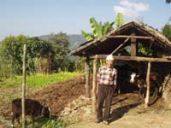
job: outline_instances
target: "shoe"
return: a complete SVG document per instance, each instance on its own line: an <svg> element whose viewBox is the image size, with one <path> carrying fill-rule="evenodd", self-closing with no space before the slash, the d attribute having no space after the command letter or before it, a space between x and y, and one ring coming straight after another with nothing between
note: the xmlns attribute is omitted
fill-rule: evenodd
<svg viewBox="0 0 171 128"><path fill-rule="evenodd" d="M104 120L96 120L95 123L99 123L103 121Z"/></svg>
<svg viewBox="0 0 171 128"><path fill-rule="evenodd" d="M103 124L108 125L109 125L109 121L105 120L104 119Z"/></svg>

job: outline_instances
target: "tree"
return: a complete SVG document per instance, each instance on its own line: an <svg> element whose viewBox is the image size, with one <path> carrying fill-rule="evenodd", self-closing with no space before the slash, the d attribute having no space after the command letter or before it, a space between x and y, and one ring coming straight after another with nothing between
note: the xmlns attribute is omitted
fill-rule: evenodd
<svg viewBox="0 0 171 128"><path fill-rule="evenodd" d="M54 56L54 51L52 46L49 42L42 40L38 39L40 38L35 37L33 38L29 38L27 44L27 62L30 73L31 72L40 71L38 72L49 73L51 71L51 67Z"/></svg>
<svg viewBox="0 0 171 128"><path fill-rule="evenodd" d="M22 68L21 70L22 64L22 47L25 42L27 42L27 37L24 36L24 35L20 35L16 37L12 36L9 36L5 38L2 42L2 50L3 58L9 60L10 62L11 71L11 75L16 73L19 74L22 72Z"/></svg>
<svg viewBox="0 0 171 128"><path fill-rule="evenodd" d="M0 43L0 80L3 78L9 77L11 73L11 68L12 70L11 66L10 61L9 59L5 59L3 54L2 43Z"/></svg>
<svg viewBox="0 0 171 128"><path fill-rule="evenodd" d="M116 24L117 28L122 26L124 22L123 15L122 13L118 13L116 17Z"/></svg>
<svg viewBox="0 0 171 128"><path fill-rule="evenodd" d="M162 32L171 42L171 24L168 23L163 27Z"/></svg>
<svg viewBox="0 0 171 128"><path fill-rule="evenodd" d="M61 69L62 70L69 70L67 69L73 70L73 62L71 62L69 56L68 58L68 53L70 52L69 48L69 44L68 37L65 33L54 34L49 40L42 40L36 37L30 38L23 35L15 36L9 36L7 37L1 42L0 47L0 55L2 55L0 59L1 59L0 62L2 62L0 67L0 71L3 69L8 69L6 68L2 68L6 66L11 68L10 69L10 74L21 74L22 72L22 62L23 46L25 42L27 44L27 48L26 63L27 61L26 67L27 73L33 73L37 71L45 73L49 73L53 70L57 71Z"/></svg>
<svg viewBox="0 0 171 128"><path fill-rule="evenodd" d="M91 17L90 20L90 22L92 33L88 33L82 30L82 34L87 41L93 40L95 39L99 39L103 37L104 36L113 29L114 22L107 22L103 23L101 22L97 22L94 17Z"/></svg>
<svg viewBox="0 0 171 128"><path fill-rule="evenodd" d="M60 32L62 33L55 34L51 34L49 41L50 45L51 43L55 54L54 57L53 65L53 69L57 71L62 70L67 70L67 66L68 64L66 63L70 63L69 59L67 57L68 53L70 52L69 47L69 42L67 34Z"/></svg>
<svg viewBox="0 0 171 128"><path fill-rule="evenodd" d="M27 72L30 73L35 72L39 65L37 65L37 61L40 64L37 60L41 60L44 58L48 58L48 60L53 60L52 59L54 54L53 49L51 44L45 41L43 41L37 38L30 38L23 35L18 35L20 36L9 36L5 38L2 42L1 46L1 50L2 58L9 61L9 67L11 67L11 75L14 74L21 74L22 72L22 62L23 46L25 42L27 45L27 54L26 59L27 63L26 68ZM50 64L48 63L47 63L48 65ZM51 61L47 61L49 62ZM4 62L5 64L5 61Z"/></svg>
<svg viewBox="0 0 171 128"><path fill-rule="evenodd" d="M90 24L92 33L88 33L82 30L82 34L87 41L90 41L95 39L99 39L106 35L108 33L112 30L113 30L113 26L115 22L117 28L123 25L124 21L123 15L122 13L118 13L116 17L116 21L114 22L107 22L103 23L101 22L97 22L95 18L93 17L90 18Z"/></svg>
<svg viewBox="0 0 171 128"><path fill-rule="evenodd" d="M166 3L171 3L171 0L166 0Z"/></svg>

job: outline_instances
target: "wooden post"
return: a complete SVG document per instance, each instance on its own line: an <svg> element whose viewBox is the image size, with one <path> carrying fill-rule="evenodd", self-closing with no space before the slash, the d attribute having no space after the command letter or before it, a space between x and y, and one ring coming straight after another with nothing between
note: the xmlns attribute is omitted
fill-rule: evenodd
<svg viewBox="0 0 171 128"><path fill-rule="evenodd" d="M136 46L137 48L136 42L136 38L132 37L131 38L131 56L136 56L137 49ZM130 35L135 36L134 32L133 34Z"/></svg>
<svg viewBox="0 0 171 128"><path fill-rule="evenodd" d="M89 57L86 57L85 64L85 85L86 95L89 99L90 97L90 67L89 60L90 62Z"/></svg>
<svg viewBox="0 0 171 128"><path fill-rule="evenodd" d="M23 51L23 76L22 91L22 128L25 128L25 90L26 86L25 88L26 84L26 44L24 44Z"/></svg>
<svg viewBox="0 0 171 128"><path fill-rule="evenodd" d="M145 103L145 107L148 107L149 103L150 91L150 76L151 66L151 62L148 62L147 72L146 79L147 88L146 93Z"/></svg>
<svg viewBox="0 0 171 128"><path fill-rule="evenodd" d="M93 61L93 81L92 94L92 102L93 112L97 111L96 110L96 92L97 86L96 88L97 82L96 84L97 78L97 59L96 57Z"/></svg>

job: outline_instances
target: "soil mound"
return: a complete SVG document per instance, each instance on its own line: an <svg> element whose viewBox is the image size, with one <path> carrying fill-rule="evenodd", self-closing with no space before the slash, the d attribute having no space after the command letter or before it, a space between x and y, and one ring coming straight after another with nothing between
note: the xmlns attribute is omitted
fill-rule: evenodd
<svg viewBox="0 0 171 128"><path fill-rule="evenodd" d="M50 109L51 115L58 116L59 112L62 111L67 104L77 98L81 95L84 94L84 83L81 77L79 77L67 81L52 85L36 92L30 96L30 97L39 101L44 105L49 107Z"/></svg>

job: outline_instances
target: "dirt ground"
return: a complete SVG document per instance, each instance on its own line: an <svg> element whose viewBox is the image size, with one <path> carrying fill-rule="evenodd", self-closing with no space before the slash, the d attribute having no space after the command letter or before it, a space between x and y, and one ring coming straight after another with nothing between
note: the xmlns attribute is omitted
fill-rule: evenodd
<svg viewBox="0 0 171 128"><path fill-rule="evenodd" d="M53 85L38 91L31 95L30 97L39 101L44 105L49 107L51 114L51 115L58 116L59 112L63 110L65 105L77 98L81 95L84 94L84 84L81 78L75 78L64 82L58 83L60 84L55 84Z"/></svg>
<svg viewBox="0 0 171 128"><path fill-rule="evenodd" d="M59 112L63 110L65 105L77 98L81 95L84 94L84 85L83 81L81 77L80 77L56 84L54 84L40 90L36 90L32 88L28 88L27 91L27 96L25 97L37 100L43 105L48 106L50 109L50 114L55 117L57 117ZM15 88L7 88L9 89L2 88L0 89L0 128L2 127L1 125L4 124L9 124L11 119L11 101L17 97L20 97L21 93L21 88L17 87Z"/></svg>
<svg viewBox="0 0 171 128"><path fill-rule="evenodd" d="M29 94L27 97L35 99L40 101L44 105L50 107L51 115L58 117L61 111L65 111L66 106L72 102L79 107L73 107L73 112L69 110L69 115L65 115L71 120L67 127L70 128L124 128L128 127L133 128L171 128L171 109L164 107L164 103L161 98L153 105L148 108L144 108L143 100L138 94L132 93L123 94L116 96L114 96L112 106L112 118L111 124L107 126L102 123L98 124L94 123L95 119L95 114L92 112L91 101L80 97L82 95L84 95L84 85L83 81L80 76L80 78L76 78L57 84L52 85L40 90L28 89ZM20 88L12 88L7 90L3 89L0 89L0 128L7 128L3 125L10 123L11 104L11 100L19 96Z"/></svg>
<svg viewBox="0 0 171 128"><path fill-rule="evenodd" d="M113 101L112 110L112 114L111 123L108 125L103 124L103 122L98 124L94 122L95 120L95 114L84 116L84 119L81 120L76 123L73 124L68 126L68 128L171 128L171 109L170 109L163 107L163 102L161 99L156 103L148 108L145 108L143 102L143 100L136 94L131 93L129 94L123 94L116 97L114 97Z"/></svg>

